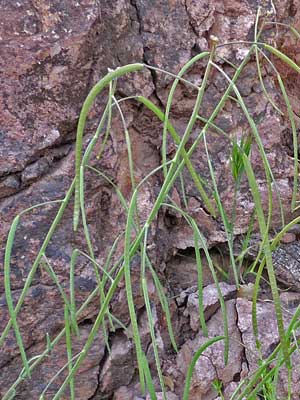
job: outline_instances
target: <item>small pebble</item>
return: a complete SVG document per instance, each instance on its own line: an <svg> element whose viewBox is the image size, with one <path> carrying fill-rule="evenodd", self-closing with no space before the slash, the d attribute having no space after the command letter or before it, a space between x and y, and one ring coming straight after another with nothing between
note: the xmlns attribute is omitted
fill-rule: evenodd
<svg viewBox="0 0 300 400"><path fill-rule="evenodd" d="M292 242L296 241L296 236L295 234L291 232L288 232L284 234L280 241L285 244L292 243Z"/></svg>
<svg viewBox="0 0 300 400"><path fill-rule="evenodd" d="M252 301L253 298L254 288L255 285L252 283L247 283L249 284L241 285L240 286L238 290L237 297L240 298L244 298L250 301Z"/></svg>

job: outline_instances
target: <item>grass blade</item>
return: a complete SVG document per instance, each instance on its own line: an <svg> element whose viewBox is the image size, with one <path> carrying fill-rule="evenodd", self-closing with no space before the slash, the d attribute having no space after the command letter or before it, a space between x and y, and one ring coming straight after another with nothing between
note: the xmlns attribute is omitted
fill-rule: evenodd
<svg viewBox="0 0 300 400"><path fill-rule="evenodd" d="M161 369L161 364L158 351L156 340L153 318L150 302L148 291L146 276L146 254L148 231L148 227L146 226L144 237L144 242L141 248L141 276L142 290L145 303L148 320L149 327L151 339L154 355L156 366L157 371L161 387L163 394L163 400L166 400L165 386Z"/></svg>
<svg viewBox="0 0 300 400"><path fill-rule="evenodd" d="M18 214L15 218L11 226L8 237L5 251L4 270L4 279L5 295L8 309L15 335L18 346L20 351L22 362L26 371L27 376L30 377L30 371L24 347L18 324L15 310L12 297L10 282L10 269L11 255L14 239L18 224L19 224L20 217Z"/></svg>
<svg viewBox="0 0 300 400"><path fill-rule="evenodd" d="M31 268L23 288L15 309L15 314L18 314L23 303L26 295L29 289L37 269L42 258L44 254L50 240L57 226L61 219L66 207L69 202L75 186L75 181L74 179L66 195L50 228L35 260ZM8 332L12 325L12 319L10 319L1 335L0 340L0 346L2 346L6 336L7 336Z"/></svg>
<svg viewBox="0 0 300 400"><path fill-rule="evenodd" d="M171 316L169 308L168 301L164 292L164 290L156 273L154 269L151 264L149 259L147 259L147 263L152 275L156 288L159 299L164 313L166 318L167 326L168 331L172 346L176 353L177 351L178 353L178 348L176 342L174 332L172 327Z"/></svg>
<svg viewBox="0 0 300 400"><path fill-rule="evenodd" d="M195 220L189 215L180 209L177 205L171 204L163 204L166 206L174 209L178 212L181 213L191 227L197 238L200 243L200 247L203 248L204 253L217 290L223 319L224 327L224 342L225 346L224 351L224 361L225 365L227 364L229 351L229 335L227 315L226 305L223 296L214 267L213 263L208 250L205 240L198 227ZM203 307L199 309L201 326L204 334L207 333L207 329L205 319ZM200 288L200 292L197 293L200 298L203 297L202 288ZM197 242L197 248L199 245Z"/></svg>
<svg viewBox="0 0 300 400"><path fill-rule="evenodd" d="M148 361L144 353L142 355L144 364L145 378L146 382L150 397L150 400L157 400L157 398L154 385L151 374L149 366Z"/></svg>
<svg viewBox="0 0 300 400"><path fill-rule="evenodd" d="M203 52L196 55L182 67L173 83L168 96L165 114L163 131L162 140L162 160L165 165L167 159L166 155L167 151L167 134L169 119L169 115L174 95L175 91L180 79L187 71L189 69L198 61L210 55L210 52ZM165 167L163 171L164 173L164 177L166 177L167 171L167 167Z"/></svg>
<svg viewBox="0 0 300 400"><path fill-rule="evenodd" d="M300 74L300 67L291 59L286 55L277 49L270 45L265 43L264 42L263 47L289 66L295 71Z"/></svg>
<svg viewBox="0 0 300 400"><path fill-rule="evenodd" d="M183 146L181 149L181 155L188 169L190 174L201 197L205 205L205 206L212 216L216 217L216 211L203 186L204 181L198 174L195 170L193 165ZM155 105L149 100L141 96L137 96L137 100L144 104L147 108L153 112L162 122L166 121L166 117L164 113ZM176 145L179 145L182 140L169 120L165 125L169 131Z"/></svg>
<svg viewBox="0 0 300 400"><path fill-rule="evenodd" d="M294 114L288 97L286 92L285 87L280 75L278 73L277 78L280 86L286 105L289 118L291 124L293 140L293 148L294 164L293 187L291 207L292 212L295 210L298 193L298 176L299 170L298 147L298 138L295 121Z"/></svg>
<svg viewBox="0 0 300 400"><path fill-rule="evenodd" d="M141 388L142 393L146 392L145 391L145 386L142 357L142 350L137 321L134 304L131 281L130 264L131 257L130 253L131 235L133 225L134 211L136 208L137 191L135 190L132 197L130 204L128 213L125 233L124 264L124 271L127 300L130 318L132 327L133 337L135 345L138 365Z"/></svg>
<svg viewBox="0 0 300 400"><path fill-rule="evenodd" d="M75 232L78 226L79 221L80 209L80 168L82 159L81 158L83 139L84 130L88 114L90 110L95 99L101 92L110 82L119 77L128 73L138 71L144 68L144 64L136 63L117 68L116 70L110 72L104 77L92 88L85 101L81 110L77 129L76 144L75 181L75 193L74 212L73 223Z"/></svg>
<svg viewBox="0 0 300 400"><path fill-rule="evenodd" d="M70 328L69 315L69 311L67 306L65 304L64 311L65 326L66 340L66 346L67 354L68 366L70 372L72 369L72 345ZM70 389L70 400L75 400L75 393L74 378L72 378L69 383Z"/></svg>
<svg viewBox="0 0 300 400"><path fill-rule="evenodd" d="M212 345L217 342L221 340L225 340L223 336L217 336L206 341L196 352L193 357L188 369L186 379L183 396L183 400L189 400L189 393L191 381L194 369L197 362L200 357L205 350Z"/></svg>
<svg viewBox="0 0 300 400"><path fill-rule="evenodd" d="M288 353L288 343L286 340L279 296L276 280L273 264L272 257L271 249L268 237L267 224L266 224L259 191L252 167L248 158L248 156L244 155L244 164L252 194L255 204L261 236L263 239L266 238L264 242L264 252L266 260L266 264L270 283L277 321L278 325L278 329L283 352L287 368L290 369L290 361Z"/></svg>
<svg viewBox="0 0 300 400"><path fill-rule="evenodd" d="M75 267L77 259L78 254L78 250L76 248L72 253L70 263L70 276L69 280L70 300L70 313L71 325L74 333L78 336L79 334L79 329L77 324L76 315L76 305L75 298L76 300L75 293L75 284L74 280L75 276Z"/></svg>

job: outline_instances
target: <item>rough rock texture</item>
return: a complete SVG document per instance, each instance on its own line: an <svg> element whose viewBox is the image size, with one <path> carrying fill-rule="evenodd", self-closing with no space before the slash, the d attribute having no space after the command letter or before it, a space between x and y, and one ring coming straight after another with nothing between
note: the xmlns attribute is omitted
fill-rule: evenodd
<svg viewBox="0 0 300 400"><path fill-rule="evenodd" d="M229 361L227 365L224 364L224 342L218 342L208 348L203 353L196 363L191 385L190 394L191 398L199 398L214 399L217 393L212 389L212 384L215 379L219 379L225 387L233 381L240 375L242 363L243 347L240 341L240 333L236 324L237 315L235 305L235 300L231 300L227 302L227 308L229 324L230 345L229 352ZM199 333L195 339L186 342L182 347L177 357L177 364L181 373L185 376L189 364L191 360L192 356L207 339L203 334ZM217 313L211 317L207 325L210 337L221 335L224 331L223 318L220 308Z"/></svg>
<svg viewBox="0 0 300 400"><path fill-rule="evenodd" d="M74 144L76 127L81 106L90 89L108 70L128 63L141 62L176 73L192 56L209 47L209 35L217 35L221 42L253 39L253 28L258 2L266 11L275 7L274 19L300 27L300 0L269 1L121 0L24 0L20 1L2 0L0 28L0 256L2 265L7 234L14 217L24 209L43 202L63 199L74 175ZM196 284L197 272L194 261L182 262L178 250L189 255L194 244L191 230L180 215L169 210L164 210L151 226L149 233L152 243L151 258L170 299L170 309L177 341L182 347L178 356L189 360L193 352L204 339L197 329L197 302L191 288ZM131 336L127 337L116 322L116 332L108 332L111 355L104 348L104 340L99 333L77 378L76 399L141 399ZM262 93L257 77L255 60L251 60L244 71L238 87L257 125L282 198L287 221L291 218L290 206L293 171L291 130L287 119L274 111ZM45 333L53 336L61 330L64 324L61 295L50 276L39 266L18 318L25 347L30 358L45 349ZM125 228L125 216L116 194L104 179L90 171L86 173L86 197L87 219L97 262L102 266L113 242ZM17 228L11 263L11 288L15 304L35 258L59 207L56 202L24 213ZM121 104L130 135L137 182L160 163L161 123L143 107L132 101ZM229 396L240 377L247 371L242 346L234 342L233 368L223 368L222 348L215 345L199 363L193 382L192 392L206 394L205 400L217 398L210 385L216 376L223 382L225 395ZM108 144L100 161L95 157L101 146L95 149L91 163L111 178L129 200L131 188L124 131L119 115L115 112ZM72 230L72 208L68 207L45 252L46 257L66 292L68 292L70 259L73 249L79 247L86 252L81 227L75 236ZM148 285L159 348L164 361L163 370L169 390L168 399L180 399L185 365L178 367L168 337L166 320L158 304L158 297L152 280L148 276ZM163 108L166 104L171 78L159 72L146 69L118 81L117 96L144 95ZM210 129L207 141L221 197L227 211L232 209L233 187L228 160L230 151L229 139ZM195 218L209 246L225 243L226 238L219 219L214 220L208 214L188 173L184 170L187 211ZM37 398L51 378L66 361L65 347L62 342L34 373L33 379L24 382L17 390L17 399ZM21 370L19 351L12 330L0 349L0 395L14 382ZM250 131L245 117L234 101L229 101L214 122L231 136L239 138ZM75 267L76 307L80 306L96 286L97 280L92 263L80 254ZM179 84L170 115L175 127L182 134L194 103L196 91L184 84ZM233 337L252 345L253 339L248 331L250 302L237 299L237 315L235 308L235 299L226 302L233 321L230 327ZM133 288L136 308L143 333L143 346L154 372L154 363L138 273L140 267L138 258L132 264ZM246 233L254 205L246 180L242 180L239 192L235 234ZM201 111L202 117L208 117L225 90L224 79L215 69L210 79ZM281 62L274 59L275 65L285 79L299 130L299 77ZM155 175L143 186L139 196L140 219L144 221L153 204L161 183L161 176ZM99 308L99 297L95 298L79 318L80 334L74 346L74 353L80 351ZM280 26L277 31L270 27L270 37L299 64L299 43ZM129 319L123 280L111 305L112 314L128 327ZM254 145L251 157L260 186L263 203L267 205L265 177L258 151ZM107 97L106 90L91 112L84 142L86 147ZM221 47L217 55L239 64L248 46L242 44L236 47ZM193 154L193 163L201 176L209 181L209 172L202 143ZM0 266L0 332L4 329L9 318L4 293L4 271ZM278 86L271 70L266 67L262 72L270 96L281 106ZM209 313L209 327L216 335L222 332L220 313L214 296L206 299L207 304L213 304L215 314ZM193 82L199 84L203 78L205 62L196 63L186 76ZM272 226L277 229L281 224L275 189ZM183 199L179 182L171 195L182 207ZM61 381L61 375L48 390L46 398L52 398ZM197 123L187 147L200 131L202 125ZM213 283L205 265L204 286ZM225 61L219 60L229 76L234 71ZM273 312L269 304L260 304L264 313ZM122 252L123 242L122 238L117 246L116 258ZM174 143L168 142L168 156L174 153ZM216 255L215 260L219 265L222 258ZM279 376L285 384L286 376ZM230 264L225 259L225 270Z"/></svg>
<svg viewBox="0 0 300 400"><path fill-rule="evenodd" d="M19 387L17 398L29 398L38 399L41 393L55 374L67 364L67 359L65 343L63 341L54 347L47 359L47 362L42 364L36 368L32 375L32 380L24 380ZM92 396L98 384L99 365L105 354L105 344L101 332L96 337L87 357L77 372L75 382L75 394L76 398L88 399ZM19 377L21 360L19 355L1 369L1 382L0 395L2 399L12 383ZM80 352L87 339L92 326L91 324L85 324L80 328L79 337L73 340L73 356L77 356ZM64 369L59 375L51 384L45 394L45 399L52 399L66 376L67 369ZM41 353L45 350L45 343L42 341L30 347L27 354L29 359ZM70 398L70 393L68 391L60 398L65 399Z"/></svg>
<svg viewBox="0 0 300 400"><path fill-rule="evenodd" d="M57 289L44 285L38 284L30 288L23 305L19 321L19 325L24 344L26 348L30 348L34 344L44 339L46 334L52 335L60 328L64 325L64 312L63 301ZM11 331L4 346L0 348L0 367L4 366L8 361L19 353L19 349L14 340L14 333ZM85 300L93 288L88 279L77 277L75 285L78 294L76 299L79 306ZM3 295L0 300L0 316L2 325L4 328L8 321L7 309L6 305L5 296ZM98 305L94 301L81 316L82 320L96 313ZM18 299L20 295L21 290L15 290L13 300Z"/></svg>
<svg viewBox="0 0 300 400"><path fill-rule="evenodd" d="M215 285L207 285L203 290L203 308L205 319L209 319L216 311L219 307L219 297L217 289ZM200 322L199 319L199 305L198 292L188 295L186 310L185 314L190 317L190 326L194 331L198 331ZM236 294L236 287L232 285L229 285L221 281L220 288L224 301L234 297Z"/></svg>
<svg viewBox="0 0 300 400"><path fill-rule="evenodd" d="M263 358L268 357L273 351L279 343L279 338L275 315L274 305L269 302L259 302L257 308L258 338L261 344L261 349ZM245 346L245 355L247 360L247 364L250 372L254 370L257 365L257 360L259 360L259 354L256 346L255 337L253 333L252 322L252 302L246 299L237 299L238 326L242 336L242 340ZM300 297L298 293L289 292L281 295L285 326L287 327L293 314L300 303ZM298 399L300 387L299 384L299 355L295 352L292 357L292 399ZM285 367L280 369L277 390L277 399L284 399L288 398L287 391L288 373ZM297 337L297 328L295 332L295 337Z"/></svg>

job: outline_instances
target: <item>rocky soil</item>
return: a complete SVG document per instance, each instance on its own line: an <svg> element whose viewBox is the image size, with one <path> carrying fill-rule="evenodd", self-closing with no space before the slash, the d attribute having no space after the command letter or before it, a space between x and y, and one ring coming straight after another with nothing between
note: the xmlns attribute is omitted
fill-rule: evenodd
<svg viewBox="0 0 300 400"><path fill-rule="evenodd" d="M0 87L0 253L2 262L8 232L14 216L34 204L63 198L74 177L74 148L77 122L81 106L91 87L112 68L140 61L176 73L194 55L208 48L210 34L219 37L220 42L252 40L257 6L272 12L274 19L300 27L300 0L267 1L203 0L22 0L18 1L2 0L0 28ZM171 314L179 350L177 355L172 349L165 320L151 278L148 283L157 338L169 400L181 399L186 370L193 354L205 340L199 325L198 302L196 290L197 276L192 232L181 216L167 209L162 211L151 227L151 259L169 297ZM231 283L222 283L229 319L230 342L229 363L224 366L222 341L210 347L199 360L192 380L191 399L211 400L219 397L212 387L215 378L222 382L225 399L229 398L241 379L254 370L257 364L257 352L252 330L251 299L240 297ZM131 336L120 327L108 334L109 352L101 331L76 377L76 399L141 399L133 344ZM280 192L287 222L296 216L290 213L293 180L292 135L287 117L276 113L263 95L257 76L255 60L251 59L237 85L258 127ZM18 319L28 358L40 354L45 347L45 335L55 336L64 326L63 303L58 289L44 270L38 269ZM86 175L86 197L87 217L97 261L103 263L114 240L124 230L125 217L116 194L104 179L88 171ZM24 214L17 230L12 256L11 283L13 297L16 302L33 262L58 208L55 202ZM121 104L131 138L137 182L160 163L162 124L142 106L132 101ZM101 160L96 159L97 148L91 162L114 181L128 200L131 191L124 131L119 117L115 113L110 137ZM63 287L68 288L70 259L73 247L85 249L82 228L74 235L72 228L72 207L68 207L45 252ZM216 261L226 267L227 259L222 250L226 238L220 221L212 219L206 210L187 171L185 171L187 210L199 224ZM171 79L160 73L145 69L119 80L117 96L144 95L161 107L165 107ZM231 211L234 190L228 161L230 148L228 139L213 130L206 136L222 200L226 210ZM51 378L67 362L63 340L36 370L30 380L24 380L17 390L15 399L37 399ZM0 350L0 398L20 374L21 362L15 337L12 330ZM258 304L258 324L264 355L268 356L279 342L272 302L262 297ZM223 322L215 287L204 264L204 293L205 315L211 337L222 334ZM138 262L132 266L133 286L143 345L153 372L155 364L138 273L140 267ZM233 101L227 103L215 123L232 136L240 137L249 131L246 119L238 105ZM180 83L170 115L177 130L182 133L195 100L195 91ZM76 305L80 306L97 284L93 266L85 257L79 257L76 266ZM254 204L245 179L239 192L235 233L237 237L247 231ZM282 63L273 60L286 82L299 133L300 122L299 77ZM267 33L281 50L300 63L299 42L284 28L271 28ZM209 116L225 89L224 78L215 71L210 79L201 112L204 117ZM139 198L141 220L148 214L161 184L161 176L155 175L144 185ZM80 351L98 311L99 303L95 300L83 313L79 322L80 334L74 343L74 352ZM124 284L121 283L111 307L112 314L128 327L129 321ZM286 325L300 300L296 281L293 291L281 293ZM252 159L265 207L268 201L263 168L258 150L254 145ZM268 92L280 107L284 107L273 71L266 67L263 76ZM241 61L247 48L244 44L223 48L217 54L236 63ZM203 145L199 145L193 156L193 163L203 178L210 177ZM9 319L4 290L4 273L0 267L0 333ZM88 143L106 99L103 95L92 110L85 139ZM195 83L201 83L205 65L200 62L188 72L188 78ZM278 399L286 399L287 375L283 368L279 377ZM274 193L272 229L278 230L281 223L277 197ZM293 399L299 399L299 369L295 368L293 374ZM63 372L48 389L46 399L51 399L62 381ZM177 204L184 205L179 183L170 194ZM226 72L232 73L232 67L221 61ZM192 134L192 140L202 127L199 123ZM175 145L168 143L168 154L172 155ZM300 245L295 235L292 243L299 250ZM122 253L122 240L116 253Z"/></svg>

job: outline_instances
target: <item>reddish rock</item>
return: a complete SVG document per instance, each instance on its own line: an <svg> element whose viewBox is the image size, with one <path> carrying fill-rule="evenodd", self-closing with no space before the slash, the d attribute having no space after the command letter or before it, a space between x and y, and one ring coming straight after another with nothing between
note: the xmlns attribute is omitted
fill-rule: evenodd
<svg viewBox="0 0 300 400"><path fill-rule="evenodd" d="M101 371L100 378L100 385L99 392L102 396L106 395L111 394L120 387L128 385L131 381L135 372L135 363L133 355L133 344L128 341L124 336L117 336L113 341L111 347L111 351Z"/></svg>
<svg viewBox="0 0 300 400"><path fill-rule="evenodd" d="M64 304L59 292L54 286L48 286L39 284L31 287L28 292L19 315L18 322L23 341L25 348L29 348L36 343L42 341L47 333L51 335L64 327ZM11 330L0 350L0 367L2 367L19 353L19 349L16 343L13 330ZM90 293L92 288L95 287L94 282L87 279L79 277L75 279L75 288L77 288L76 303L78 309ZM97 312L99 301L96 296L89 306L79 317L79 321L84 319L93 317ZM2 323L1 327L4 328L9 320L4 294L0 299L0 319ZM13 300L19 299L20 294L20 290L15 290L13 294Z"/></svg>
<svg viewBox="0 0 300 400"><path fill-rule="evenodd" d="M257 302L257 309L258 337L261 344L261 349L263 358L268 357L279 343L279 337L276 320L274 306L271 302ZM259 354L256 345L256 341L253 332L252 323L252 302L246 299L237 299L238 325L242 335L242 341L245 346L245 351L250 373L258 367ZM287 327L290 321L292 316L300 302L300 294L291 292L281 294L282 308L284 317L285 327ZM299 382L299 368L300 362L298 353L294 352L291 358L293 366L292 371L292 399L298 399L300 389ZM284 366L280 369L277 390L277 399L282 400L287 398L288 382L288 372ZM271 365L275 368L275 363Z"/></svg>
<svg viewBox="0 0 300 400"><path fill-rule="evenodd" d="M33 371L31 379L24 380L17 389L17 397L27 399L38 399L41 393L49 382L60 369L64 367L67 362L67 354L64 340L61 340L39 366ZM101 333L98 333L84 361L75 376L75 398L79 400L84 400L89 398L96 392L98 385L98 379L99 365L104 356L105 345ZM21 370L21 360L19 355L8 364L1 368L1 379L0 396L2 397L18 377ZM79 329L79 337L72 337L72 353L74 357L80 352L87 339L92 326L90 324L86 324ZM66 377L67 367L58 376L49 387L45 394L45 400L52 399L58 389ZM45 341L33 344L27 353L28 359L42 353L45 349ZM61 399L66 400L71 397L67 388L66 392L62 395ZM55 338L55 334L50 335L51 339Z"/></svg>
<svg viewBox="0 0 300 400"><path fill-rule="evenodd" d="M294 242L296 239L296 235L294 233L290 232L289 232L285 234L284 234L280 241L283 243L287 244L290 243Z"/></svg>
<svg viewBox="0 0 300 400"><path fill-rule="evenodd" d="M167 400L177 400L179 399L178 396L171 392L166 392L166 396L165 396ZM163 400L164 398L163 393L161 392L156 392L156 394L157 400ZM149 393L146 397L146 400L150 400L150 396Z"/></svg>
<svg viewBox="0 0 300 400"><path fill-rule="evenodd" d="M211 34L218 36L221 42L252 39L256 9L252 1L227 1L133 0L89 0L19 1L3 0L1 4L0 41L0 85L2 97L0 101L0 256L2 261L8 232L14 216L32 205L63 198L74 177L74 142L80 109L85 98L92 86L107 73L108 69L135 62L148 63L175 73L195 54L208 48L208 39ZM287 220L291 219L290 207L293 171L291 131L287 118L275 113L262 93L256 75L256 61L251 60L241 76L238 87L256 123L277 183ZM63 326L62 298L49 276L39 266L18 318L23 339L28 355L43 351L45 331L53 334ZM194 246L192 231L181 216L168 213L164 208L149 229L149 249L153 265L157 270L169 297L182 285L190 287L196 284L196 272L188 262L186 272L175 268L168 274L165 264L171 255ZM126 215L115 192L107 182L93 172L86 171L85 198L88 225L97 262L102 266L113 242L125 229ZM134 352L118 329L116 333L109 333L113 357L103 359L104 346L101 338L94 342L85 372L79 375L76 399L90 399L97 388L100 361L104 365L100 372L103 379L99 387L111 395L125 385L134 385ZM15 305L38 252L58 209L58 204L49 204L23 214L16 232L11 261L11 286ZM133 101L121 103L130 136L137 183L160 163L162 123L148 111ZM124 129L118 115L114 113L110 135L101 161L95 157L101 145L97 145L90 162L118 185L126 199L130 200L131 186ZM63 287L68 290L71 250L78 247L87 252L82 226L76 235L72 232L72 204L69 205L45 252ZM232 210L234 187L229 164L230 140L209 128L207 135L207 143L221 198L229 216ZM118 80L117 97L140 94L150 98L162 108L166 103L171 77L146 69ZM227 242L220 218L214 219L208 214L186 168L183 172L188 210L200 227L209 246ZM18 393L19 399L36 398L53 374L55 366L65 364L64 347L58 346L32 379L23 383ZM182 82L176 91L171 110L171 119L179 134L183 133L195 101L196 91ZM15 338L11 330L1 351L0 387L3 391L14 381L21 367ZM232 137L240 138L250 130L240 107L233 101L227 101L215 123ZM79 255L75 270L78 307L96 286L97 280L92 262ZM234 234L246 233L255 204L244 177L238 196ZM208 117L221 97L225 88L223 76L213 70L200 112L202 117ZM161 175L156 174L143 185L138 197L140 220L144 222L155 200L161 184ZM299 77L278 59L272 59L285 80L293 108L299 115ZM277 21L299 24L299 0L274 1ZM128 326L129 321L124 284L122 280L111 304L111 312ZM209 197L214 198L203 142L197 148L192 158L196 170L208 183ZM257 146L253 145L251 157L265 209L268 201L265 176ZM139 275L140 263L138 259L132 262L132 283L137 312L144 315ZM299 63L298 44L292 36L284 33L275 37L279 47ZM83 146L89 142L106 99L107 90L91 111ZM194 389L208 388L217 368L222 369L222 363L218 356L223 350L218 348L215 364L207 358L208 371L199 370L197 377L210 376L206 385L196 380ZM247 45L219 48L218 54L237 64L245 54ZM180 316L172 301L172 314L183 342L191 333L187 318ZM279 103L279 89L272 71L264 67L263 78L271 97ZM0 308L1 332L9 319L4 294L4 273L0 268ZM201 84L206 61L200 61L185 76L196 84ZM89 326L99 309L99 299L95 299L79 319ZM281 221L276 191L274 187L272 228L280 228ZM157 336L164 339L166 335L166 324L157 306ZM177 204L184 204L181 186L177 182L173 191ZM202 127L198 121L185 148L189 149ZM240 364L239 359L230 373L225 369L221 379L229 385L232 373ZM88 332L82 324L81 335L75 347L79 352ZM111 264L122 254L125 241L122 236ZM293 271L282 277L290 286L298 275ZM141 323L144 347L148 346L149 330ZM156 294L149 278L151 301L157 304ZM234 71L225 61L218 60L230 76ZM168 155L172 155L176 147L168 137ZM54 396L58 383L51 387L50 396ZM160 346L161 352L166 351L167 346Z"/></svg>
<svg viewBox="0 0 300 400"><path fill-rule="evenodd" d="M207 286L203 290L203 308L205 319L208 320L216 311L220 305L219 301L219 297L216 285L212 284ZM188 296L186 310L184 314L190 316L190 325L193 331L199 331L200 324L199 311L199 307L198 290ZM220 285L220 289L224 300L228 300L235 297L236 293L236 287L232 285L229 285L221 281Z"/></svg>
<svg viewBox="0 0 300 400"><path fill-rule="evenodd" d="M133 393L131 389L126 386L121 386L115 391L114 395L113 400L125 400L132 399L133 397Z"/></svg>
<svg viewBox="0 0 300 400"><path fill-rule="evenodd" d="M212 389L212 384L215 379L220 379L224 388L233 381L235 376L240 374L242 367L242 361L243 347L240 343L240 333L236 325L236 317L235 300L230 300L226 303L227 307L229 328L230 345L229 350L229 361L227 365L224 364L224 345L223 341L217 342L203 352L196 364L191 384L190 393L190 397L202 397L205 399L214 399L217 393ZM189 364L193 355L207 339L200 332L194 340L187 341L182 347L177 357L177 368L185 375ZM211 337L222 335L224 331L223 320L220 308L211 318L207 324L209 335ZM178 387L177 391L181 393L182 388Z"/></svg>

